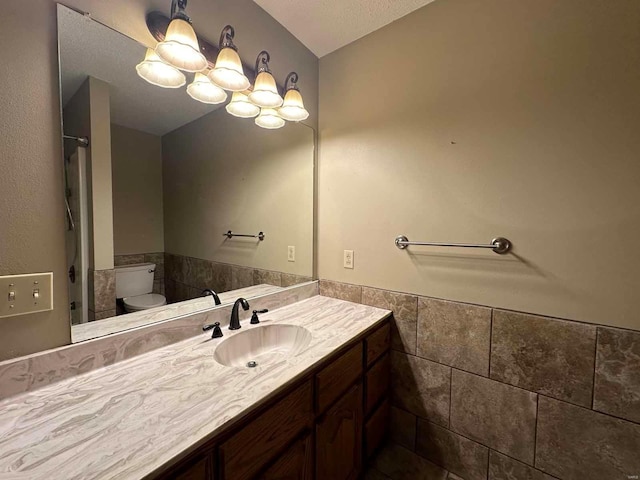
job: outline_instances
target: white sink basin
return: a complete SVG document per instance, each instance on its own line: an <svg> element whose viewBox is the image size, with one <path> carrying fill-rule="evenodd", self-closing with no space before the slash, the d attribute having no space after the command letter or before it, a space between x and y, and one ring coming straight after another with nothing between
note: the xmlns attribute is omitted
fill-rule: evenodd
<svg viewBox="0 0 640 480"><path fill-rule="evenodd" d="M225 366L240 367L250 367L274 363L288 357L296 356L308 347L312 338L311 333L303 327L284 324L275 324L271 325L263 325L240 332L229 338L222 341L217 347L214 353L214 359L219 363Z"/></svg>

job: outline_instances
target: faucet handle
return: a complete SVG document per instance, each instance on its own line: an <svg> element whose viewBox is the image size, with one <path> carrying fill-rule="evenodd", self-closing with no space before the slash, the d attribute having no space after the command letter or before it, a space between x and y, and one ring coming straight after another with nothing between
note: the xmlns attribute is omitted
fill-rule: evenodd
<svg viewBox="0 0 640 480"><path fill-rule="evenodd" d="M223 336L222 330L221 330L220 326L220 322L216 322L213 324L206 325L202 327L203 331L207 331L213 329L212 336L211 338L219 338Z"/></svg>
<svg viewBox="0 0 640 480"><path fill-rule="evenodd" d="M260 323L258 316L258 314L267 313L268 311L268 309L263 309L261 310L254 310L250 322L250 324L256 324Z"/></svg>

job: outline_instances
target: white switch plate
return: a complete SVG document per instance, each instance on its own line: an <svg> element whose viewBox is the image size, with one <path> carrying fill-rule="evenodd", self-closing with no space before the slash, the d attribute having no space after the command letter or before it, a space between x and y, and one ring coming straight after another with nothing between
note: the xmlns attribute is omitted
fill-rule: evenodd
<svg viewBox="0 0 640 480"><path fill-rule="evenodd" d="M295 262L295 246L288 246L287 259L290 262Z"/></svg>
<svg viewBox="0 0 640 480"><path fill-rule="evenodd" d="M0 276L0 318L53 310L52 292L53 288L53 273L49 272L47 273L42 273L18 275Z"/></svg>
<svg viewBox="0 0 640 480"><path fill-rule="evenodd" d="M353 250L344 250L344 268L351 269L355 268L354 267L354 254Z"/></svg>

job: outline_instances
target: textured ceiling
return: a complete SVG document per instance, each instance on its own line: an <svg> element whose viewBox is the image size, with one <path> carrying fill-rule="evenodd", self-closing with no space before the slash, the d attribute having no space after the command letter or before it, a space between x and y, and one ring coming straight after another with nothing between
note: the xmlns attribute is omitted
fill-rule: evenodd
<svg viewBox="0 0 640 480"><path fill-rule="evenodd" d="M214 110L220 106L205 105L190 98L186 92L186 86L179 89L165 89L148 84L137 75L135 65L144 58L145 48L141 44L66 7L59 6L59 42L61 70L62 101L64 106L89 75L109 83L110 89L111 122L116 124L157 135L163 135ZM192 78L187 73L187 83Z"/></svg>
<svg viewBox="0 0 640 480"><path fill-rule="evenodd" d="M350 43L418 9L435 0L253 0L295 36L317 56L321 57Z"/></svg>

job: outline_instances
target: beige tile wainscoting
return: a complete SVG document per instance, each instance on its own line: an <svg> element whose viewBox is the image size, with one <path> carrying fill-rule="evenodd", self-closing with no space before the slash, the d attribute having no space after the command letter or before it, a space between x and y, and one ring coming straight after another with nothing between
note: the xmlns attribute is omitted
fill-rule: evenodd
<svg viewBox="0 0 640 480"><path fill-rule="evenodd" d="M116 315L116 282L115 269L109 269L97 270L89 269L88 274L88 298L89 302L88 309L88 321L94 321L112 317Z"/></svg>
<svg viewBox="0 0 640 480"><path fill-rule="evenodd" d="M282 287L287 287L311 281L311 277L302 276L283 272L266 270L222 263L194 257L165 253L165 295L169 303L187 300L201 296L202 290L208 288L212 289L218 293L257 285L266 284Z"/></svg>
<svg viewBox="0 0 640 480"><path fill-rule="evenodd" d="M319 289L322 295L392 310L394 314L392 345L392 398L390 443L378 455L367 477L372 479L485 480L624 480L640 473L640 332L607 327L430 298L360 286L321 280Z"/></svg>

